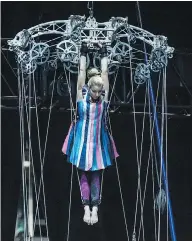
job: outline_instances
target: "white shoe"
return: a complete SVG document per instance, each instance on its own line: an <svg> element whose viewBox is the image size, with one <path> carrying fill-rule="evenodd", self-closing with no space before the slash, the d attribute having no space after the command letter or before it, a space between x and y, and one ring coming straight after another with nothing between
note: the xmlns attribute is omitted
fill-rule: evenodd
<svg viewBox="0 0 192 241"><path fill-rule="evenodd" d="M90 222L91 220L91 225L92 225L98 222L98 207L94 206L91 213L91 219Z"/></svg>
<svg viewBox="0 0 192 241"><path fill-rule="evenodd" d="M86 222L89 226L91 223L91 213L90 208L87 204L84 208L85 213L84 211L84 217L83 218L84 222Z"/></svg>

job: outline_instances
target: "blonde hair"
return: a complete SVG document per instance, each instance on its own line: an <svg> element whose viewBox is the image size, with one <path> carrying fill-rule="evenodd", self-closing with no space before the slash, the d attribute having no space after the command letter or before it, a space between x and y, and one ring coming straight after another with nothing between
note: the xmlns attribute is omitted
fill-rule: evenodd
<svg viewBox="0 0 192 241"><path fill-rule="evenodd" d="M102 78L98 75L94 75L96 76L93 76L89 79L88 84L89 89L90 88L94 85L96 85L100 87L103 87L104 84Z"/></svg>
<svg viewBox="0 0 192 241"><path fill-rule="evenodd" d="M97 76L101 74L99 70L96 68L92 68L88 70L87 73L87 78L89 79L94 76Z"/></svg>

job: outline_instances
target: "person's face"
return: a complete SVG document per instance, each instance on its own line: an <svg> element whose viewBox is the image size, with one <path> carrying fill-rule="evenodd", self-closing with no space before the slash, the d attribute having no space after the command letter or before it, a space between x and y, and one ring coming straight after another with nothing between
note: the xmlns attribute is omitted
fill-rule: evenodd
<svg viewBox="0 0 192 241"><path fill-rule="evenodd" d="M102 86L94 85L93 84L90 88L90 93L91 97L95 100L99 98L101 96L102 92Z"/></svg>

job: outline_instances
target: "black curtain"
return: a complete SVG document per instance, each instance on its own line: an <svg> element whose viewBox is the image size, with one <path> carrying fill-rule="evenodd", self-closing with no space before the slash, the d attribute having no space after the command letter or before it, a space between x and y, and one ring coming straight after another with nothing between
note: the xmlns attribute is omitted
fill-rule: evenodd
<svg viewBox="0 0 192 241"><path fill-rule="evenodd" d="M1 132L2 144L1 173L1 198L2 222L1 220L2 226L2 241L14 241L15 228L17 213L18 199L19 199L21 180L21 152L20 145L19 122L19 114L17 111L9 110L5 110L1 112L2 117L1 120L2 129L1 127L2 134Z"/></svg>

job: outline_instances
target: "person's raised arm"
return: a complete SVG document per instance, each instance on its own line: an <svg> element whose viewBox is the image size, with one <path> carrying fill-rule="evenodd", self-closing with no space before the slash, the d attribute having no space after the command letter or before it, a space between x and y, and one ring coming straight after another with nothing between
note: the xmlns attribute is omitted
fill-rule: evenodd
<svg viewBox="0 0 192 241"><path fill-rule="evenodd" d="M81 49L80 51L81 53L79 67L79 71L77 83L77 100L81 99L83 98L82 93L82 89L85 84L86 78L86 57L88 52L88 48L86 43L82 43Z"/></svg>
<svg viewBox="0 0 192 241"><path fill-rule="evenodd" d="M100 51L101 55L101 77L103 80L104 83L105 97L106 102L108 99L109 89L109 85L108 70L108 61L107 52L107 48L105 44L104 43L101 47Z"/></svg>

